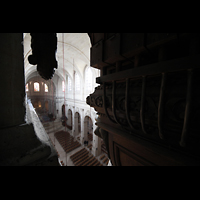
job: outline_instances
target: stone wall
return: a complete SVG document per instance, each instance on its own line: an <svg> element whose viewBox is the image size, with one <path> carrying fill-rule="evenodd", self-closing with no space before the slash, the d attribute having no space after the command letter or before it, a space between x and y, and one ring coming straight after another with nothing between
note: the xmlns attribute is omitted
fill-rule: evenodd
<svg viewBox="0 0 200 200"><path fill-rule="evenodd" d="M25 113L24 99L25 95L24 78L24 71L23 44L22 46L23 37L22 33L0 33L0 67L1 71L0 86L1 95L0 116L0 128L4 128L6 127L13 126L25 123L24 119Z"/></svg>
<svg viewBox="0 0 200 200"><path fill-rule="evenodd" d="M8 166L41 165L55 165L59 166L57 154L52 157L50 146L45 144L39 140L34 129L32 124L25 123L26 118L30 123L31 117L25 117L25 90L24 71L23 48L23 33L0 33L0 67L1 71L0 86L1 92L0 109L0 166Z"/></svg>

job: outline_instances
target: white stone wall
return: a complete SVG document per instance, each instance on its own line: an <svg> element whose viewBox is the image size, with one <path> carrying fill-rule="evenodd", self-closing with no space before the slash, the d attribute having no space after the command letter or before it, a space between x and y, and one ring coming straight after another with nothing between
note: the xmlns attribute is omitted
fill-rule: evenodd
<svg viewBox="0 0 200 200"><path fill-rule="evenodd" d="M93 125L93 133L96 127L95 122L96 113L95 110L86 104L86 97L90 94L94 92L94 88L97 86L96 81L96 77L100 76L100 71L97 69L91 68L92 76L92 86L89 90L86 86L86 70L90 65L90 49L91 45L89 36L85 33L71 33L67 34L57 33L58 40L56 58L58 62L58 66L52 79L52 82L55 88L54 93L55 97L54 101L56 106L54 114L56 114L57 119L61 118L62 114L62 105L65 104L65 112L67 117L69 118L68 113L69 108L72 112L72 131L70 131L72 135L76 135L77 131L75 132L75 113L78 112L80 116L81 134L80 140L83 145L84 141L84 120L87 115L91 118ZM24 56L25 78L25 83L38 80L40 77L36 70L36 66L30 65L27 59L32 52L30 48L30 41L31 39L30 34L24 34ZM93 134L93 146L92 153L97 157L101 152L100 140L97 136ZM75 74L78 74L80 78L80 89L81 90L77 91L75 85ZM27 93L29 94L31 93L39 96L39 94L47 95L53 99L53 96L51 91L47 94L42 91L38 93L33 92L32 89ZM71 78L72 89L69 91L68 84L68 78ZM66 82L65 83L65 92L62 91L62 81ZM43 85L45 82L43 80ZM48 83L50 84L50 80Z"/></svg>
<svg viewBox="0 0 200 200"><path fill-rule="evenodd" d="M80 141L83 145L84 144L84 140L87 140L85 125L84 120L86 116L90 117L92 121L93 131L93 146L92 151L93 155L98 156L101 152L101 142L99 138L94 134L94 130L96 129L95 121L96 115L96 111L88 105L86 103L86 97L94 91L94 87L96 87L97 86L96 81L96 77L100 76L99 75L99 70L91 68L92 72L92 88L93 89L89 90L85 87L86 80L85 82L85 70L83 70L83 74L80 76L81 86L81 90L77 92L75 89L75 79L74 81L75 76L71 77L70 77L72 81L72 89L73 90L69 91L68 84L68 75L63 77L67 78L65 79L64 79L58 76L56 76L56 80L52 79L55 85L55 92L56 96L55 98L56 106L56 110L59 112L56 112L56 116L59 120L62 116L62 107L64 103L65 105L65 110L66 116L68 120L67 124L69 125L71 123L71 119L68 115L69 108L72 112L72 130L68 130L74 137L75 135L80 134ZM80 116L80 124L81 130L79 134L77 128L79 128L78 127L76 123L77 121L75 114L77 112L78 112ZM65 92L62 91L62 83L63 79L65 82ZM89 66L85 66L85 68L87 67Z"/></svg>

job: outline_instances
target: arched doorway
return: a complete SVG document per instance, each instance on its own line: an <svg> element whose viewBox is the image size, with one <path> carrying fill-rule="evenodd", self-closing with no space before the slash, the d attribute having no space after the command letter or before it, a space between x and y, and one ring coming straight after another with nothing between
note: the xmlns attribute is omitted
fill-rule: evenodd
<svg viewBox="0 0 200 200"><path fill-rule="evenodd" d="M69 108L68 113L67 127L71 130L72 130L72 112Z"/></svg>
<svg viewBox="0 0 200 200"><path fill-rule="evenodd" d="M86 144L86 145L92 142L93 140L93 124L92 119L88 116L87 115L84 119L84 144Z"/></svg>
<svg viewBox="0 0 200 200"><path fill-rule="evenodd" d="M48 101L45 101L45 113L48 113L49 107Z"/></svg>
<svg viewBox="0 0 200 200"><path fill-rule="evenodd" d="M36 99L33 104L33 106L36 110L38 107L38 101Z"/></svg>
<svg viewBox="0 0 200 200"><path fill-rule="evenodd" d="M41 114L42 112L42 106L41 101L38 101L38 107L37 112Z"/></svg>
<svg viewBox="0 0 200 200"><path fill-rule="evenodd" d="M81 131L81 121L80 114L77 112L76 112L74 117L75 119L74 118L75 122L74 120L75 124L75 135L73 136L77 136Z"/></svg>
<svg viewBox="0 0 200 200"><path fill-rule="evenodd" d="M42 106L41 101L38 101L38 107L41 108Z"/></svg>
<svg viewBox="0 0 200 200"><path fill-rule="evenodd" d="M61 108L62 114L61 121L62 119L62 124L63 126L67 126L67 118L65 113L66 113L65 109L65 105L63 104Z"/></svg>
<svg viewBox="0 0 200 200"><path fill-rule="evenodd" d="M65 105L63 103L62 108L62 117L65 117L66 116L65 111Z"/></svg>

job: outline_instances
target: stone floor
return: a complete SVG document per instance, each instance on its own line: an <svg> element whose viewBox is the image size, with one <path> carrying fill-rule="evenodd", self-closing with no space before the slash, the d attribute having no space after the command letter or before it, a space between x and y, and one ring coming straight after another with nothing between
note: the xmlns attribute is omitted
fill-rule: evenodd
<svg viewBox="0 0 200 200"><path fill-rule="evenodd" d="M51 156L56 155L56 157L58 153L58 160L61 166L74 166L74 164L71 159L70 156L75 154L75 153L81 149L85 148L89 153L89 157L92 157L92 141L91 137L90 139L87 146L84 145L79 143L80 141L80 134L78 135L74 138L71 136L73 139L75 144L80 144L80 146L78 145L74 148L72 149L68 152L66 149L65 138L57 139L55 135L55 133L57 133L61 131L70 132L67 127L63 127L61 122L58 118L54 121L46 122L41 123L40 118L41 120L41 116L36 113L30 101L27 105L27 112L26 119L27 123L33 123L34 128L38 139L43 143L51 147ZM102 150L102 153L98 156L94 158L98 160L99 161L95 163L99 165L104 166L105 166L109 165L107 156Z"/></svg>
<svg viewBox="0 0 200 200"><path fill-rule="evenodd" d="M91 155L91 150L85 146L83 145L79 145L81 146L77 148L67 153L66 153L61 145L56 138L54 134L59 131L68 131L68 129L67 128L62 126L61 121L57 120L55 122L51 122L43 123L43 125L47 133L48 134L51 141L55 148L58 153L59 157L59 162L65 166L74 166L74 164L70 158L70 156L74 154L83 148L86 148L90 153ZM103 166L110 166L108 162L108 164L102 162L104 161L99 158L105 153L103 153L96 157ZM79 134L76 138L80 136Z"/></svg>

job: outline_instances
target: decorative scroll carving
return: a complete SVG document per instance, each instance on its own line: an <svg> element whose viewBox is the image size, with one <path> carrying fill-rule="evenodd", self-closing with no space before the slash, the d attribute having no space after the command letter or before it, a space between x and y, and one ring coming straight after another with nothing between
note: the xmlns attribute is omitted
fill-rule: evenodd
<svg viewBox="0 0 200 200"><path fill-rule="evenodd" d="M110 151L111 160L114 165L158 165L169 164L192 165L191 159L198 165L200 160L200 138L199 131L200 109L199 105L200 99L200 82L199 80L200 68L199 34L189 33L177 33L173 34L169 33L147 33L135 35L136 34L92 33L91 66L101 69L101 75L95 80L100 85L90 96L88 104L94 107L99 116L97 126L108 132L108 143ZM91 99L95 98L95 104ZM102 97L103 101L99 101Z"/></svg>
<svg viewBox="0 0 200 200"><path fill-rule="evenodd" d="M184 89L187 84L187 75L185 72L181 77L180 73L178 80L176 74L169 75L169 80L165 83L161 73L160 76L143 78L129 80L129 84L128 91L126 91L126 80L112 84L108 84L104 91L104 87L100 86L95 89L94 93L87 97L87 104L95 108L101 118L106 118L105 123L112 124L116 127L119 126L122 130L126 130L129 134L139 134L144 135L144 133L157 140L161 138L165 140L172 140L173 137L180 137L185 115L186 99L186 95ZM163 115L161 120L163 124L158 124L158 116L160 113L159 109L162 109ZM161 88L164 84L165 87L164 94L160 94ZM168 132L174 132L174 135L167 136ZM142 116L141 113L141 103L143 103L142 112ZM142 96L142 92L146 90L145 95ZM128 100L128 106L126 109L126 100ZM141 123L141 117L143 117L143 126ZM146 86L144 85L144 81L146 81ZM115 89L112 89L114 85ZM164 97L164 100L160 100ZM160 135L160 129L162 132ZM167 137L163 137L164 134Z"/></svg>
<svg viewBox="0 0 200 200"><path fill-rule="evenodd" d="M96 106L101 107L103 107L103 100L102 96L97 96L99 97L95 98L95 102Z"/></svg>

